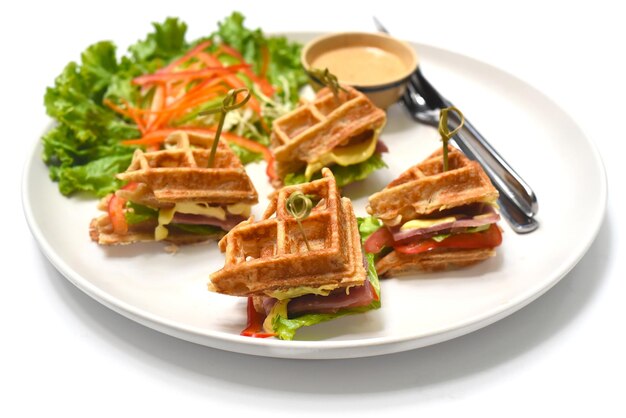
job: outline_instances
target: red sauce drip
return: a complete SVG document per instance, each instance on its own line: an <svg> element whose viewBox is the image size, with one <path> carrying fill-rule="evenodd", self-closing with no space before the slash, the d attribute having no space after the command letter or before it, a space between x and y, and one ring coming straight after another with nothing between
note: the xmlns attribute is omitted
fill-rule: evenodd
<svg viewBox="0 0 626 418"><path fill-rule="evenodd" d="M248 297L247 306L247 324L246 328L242 331L240 335L249 337L258 338L265 338L272 337L276 335L275 333L268 333L263 330L263 323L265 319L265 315L256 311L253 301L252 297Z"/></svg>

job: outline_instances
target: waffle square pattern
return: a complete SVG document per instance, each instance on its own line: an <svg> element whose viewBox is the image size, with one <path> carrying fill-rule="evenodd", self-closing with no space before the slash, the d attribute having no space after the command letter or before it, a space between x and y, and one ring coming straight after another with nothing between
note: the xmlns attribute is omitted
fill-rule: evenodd
<svg viewBox="0 0 626 418"><path fill-rule="evenodd" d="M293 111L275 120L272 127L271 142L271 147L274 154L277 175L282 179L288 174L295 172L307 164L315 162L320 156L332 150L337 146L346 145L352 140L382 129L387 121L385 111L375 106L364 94L349 86L344 86L345 92L341 90L336 98L329 88L323 88L316 95L315 99L311 101L304 101Z"/></svg>
<svg viewBox="0 0 626 418"><path fill-rule="evenodd" d="M220 248L225 254L225 265L222 269L212 274L209 289L221 293L239 296L248 296L268 294L277 290L292 289L297 287L334 289L364 284L366 277L360 238L352 205L349 199L340 197L332 172L327 168L323 168L323 178L308 183L282 188L273 194L261 221L255 222L251 219L240 224L226 235L219 243ZM301 222L310 247L308 250L295 218L287 211L286 202L290 195L298 190L314 200L314 206L309 216Z"/></svg>
<svg viewBox="0 0 626 418"><path fill-rule="evenodd" d="M369 197L368 213L377 217L387 226L396 226L420 216L476 202L491 202L497 199L499 194L478 162L469 160L466 156L456 149L449 146L449 170L443 172L442 157L442 148L436 151L423 161L411 167L390 183L382 190Z"/></svg>
<svg viewBox="0 0 626 418"><path fill-rule="evenodd" d="M240 160L224 141L219 141L212 167L208 166L213 137L184 131L177 131L168 137L165 149L157 151L145 152L139 149L135 151L131 164L125 172L117 175L119 179L129 182L144 183L151 189L156 199L163 202L200 202L220 204L250 203L255 204L258 200L258 195Z"/></svg>

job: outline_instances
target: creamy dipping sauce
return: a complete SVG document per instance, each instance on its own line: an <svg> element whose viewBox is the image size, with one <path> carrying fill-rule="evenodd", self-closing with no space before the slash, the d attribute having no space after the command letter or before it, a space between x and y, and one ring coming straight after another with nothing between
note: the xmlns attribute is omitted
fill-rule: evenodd
<svg viewBox="0 0 626 418"><path fill-rule="evenodd" d="M326 68L341 81L353 85L369 85L385 83L393 81L406 72L406 68L401 59L395 55L377 47L359 46L353 46L335 49L323 53L311 62L311 67L322 69Z"/></svg>

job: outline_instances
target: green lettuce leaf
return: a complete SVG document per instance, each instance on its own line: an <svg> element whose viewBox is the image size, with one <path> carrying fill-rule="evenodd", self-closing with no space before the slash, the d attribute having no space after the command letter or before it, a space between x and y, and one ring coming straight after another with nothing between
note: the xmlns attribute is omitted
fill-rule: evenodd
<svg viewBox="0 0 626 418"><path fill-rule="evenodd" d="M102 196L117 188L119 183L114 176L128 167L134 149L118 144L121 139L137 137L139 132L134 123L121 118L113 111L102 104L108 88L120 68L115 56L115 46L109 42L100 42L87 48L81 56L81 63L70 62L55 80L55 86L47 89L44 99L47 113L57 121L57 125L50 130L42 137L43 147L43 159L50 169L50 177L59 183L59 190L66 195L80 191L93 193Z"/></svg>
<svg viewBox="0 0 626 418"><path fill-rule="evenodd" d="M287 174L283 180L284 186L290 186L298 184L306 183L307 181L306 177L303 170L301 171ZM316 173L311 180L322 178L320 173Z"/></svg>
<svg viewBox="0 0 626 418"><path fill-rule="evenodd" d="M361 238L361 242L364 243L367 238L383 226L382 222L378 218L371 216L366 217L357 217L357 222L359 231Z"/></svg>
<svg viewBox="0 0 626 418"><path fill-rule="evenodd" d="M215 42L223 42L238 50L247 62L251 63L256 74L260 72L263 59L263 49L267 48L269 55L269 63L266 75L271 84L278 87L277 93L279 97L294 104L298 103L299 95L299 89L309 81L302 67L300 60L300 54L302 46L298 43L289 41L286 37L276 36L268 37L259 29L251 30L244 26L245 17L240 12L235 12L218 24L218 30L211 36Z"/></svg>
<svg viewBox="0 0 626 418"><path fill-rule="evenodd" d="M381 154L375 153L368 159L358 164L345 167L337 165L331 168L331 169L337 180L338 187L342 187L354 182L362 180L368 177L370 174L379 169L388 167L383 160Z"/></svg>
<svg viewBox="0 0 626 418"><path fill-rule="evenodd" d="M371 254L366 254L368 269L367 267L368 278L379 296L378 300L372 301L369 305L361 307L351 308L341 310L336 313L322 314L307 314L294 318L285 318L279 315L275 319L273 323L274 332L276 333L278 338L285 340L292 340L297 330L305 326L310 326L341 317L347 315L357 314L380 308L381 304L380 299L380 286L374 263L374 256Z"/></svg>
<svg viewBox="0 0 626 418"><path fill-rule="evenodd" d="M158 210L146 206L131 202L127 202L127 207L133 209L125 212L125 217L129 225L134 225L149 220L158 218L159 214ZM220 227L212 225L200 225L192 224L172 223L167 226L168 228L172 227L188 233L202 235L213 235L219 233L226 233Z"/></svg>
<svg viewBox="0 0 626 418"><path fill-rule="evenodd" d="M263 157L261 153L256 153L238 145L233 143L229 143L229 146L231 149L238 157L241 160L242 164L246 165L252 162L262 161Z"/></svg>
<svg viewBox="0 0 626 418"><path fill-rule="evenodd" d="M127 207L131 209L131 210L125 212L125 217L128 224L132 225L140 223L149 220L153 219L157 219L159 214L158 210L142 205L131 202L127 202Z"/></svg>
<svg viewBox="0 0 626 418"><path fill-rule="evenodd" d="M52 178L58 180L60 192L65 195L77 192L85 192L103 196L116 190L123 184L115 178L115 174L125 170L131 162L132 156L125 154L102 157L86 164L60 169L55 169L50 172Z"/></svg>
<svg viewBox="0 0 626 418"><path fill-rule="evenodd" d="M332 165L330 168L335 178L338 187L343 187L354 182L362 180L366 178L373 172L379 169L388 167L383 160L381 154L375 153L368 159L360 163L348 166ZM282 182L287 186L305 183L307 182L303 169L295 173L287 174ZM311 180L313 180L321 178L321 172L317 172L312 176Z"/></svg>
<svg viewBox="0 0 626 418"><path fill-rule="evenodd" d="M191 46L186 42L185 37L187 29L187 25L176 18L169 17L161 24L157 23L153 23L154 32L148 34L145 39L137 42L129 47L129 52L136 63L148 64L156 59L161 61L154 64L160 65L180 56Z"/></svg>
<svg viewBox="0 0 626 418"><path fill-rule="evenodd" d="M125 119L102 103L104 99L121 99L132 100L138 92L138 87L132 85L132 79L140 74L153 71L177 55L181 55L188 46L182 41L187 26L170 17L162 24L153 24L156 31L129 48L132 58L124 57L118 61L114 44L108 41L99 42L88 47L81 55L80 63L70 62L56 79L54 86L47 89L44 99L47 113L57 121L57 125L43 136L43 160L49 166L51 179L58 181L61 193L67 195L79 191L91 192L100 197L116 189L120 183L114 176L128 167L134 148L120 145L120 140L139 137L140 133L133 121Z"/></svg>
<svg viewBox="0 0 626 418"><path fill-rule="evenodd" d="M184 224L171 224L167 227L174 227L185 232L193 234L204 235L211 235L221 233L225 233L225 231L219 227L211 225L206 225Z"/></svg>
<svg viewBox="0 0 626 418"><path fill-rule="evenodd" d="M439 234L431 237L430 239L437 242L441 242L443 241L451 235L451 234L447 233L449 234Z"/></svg>

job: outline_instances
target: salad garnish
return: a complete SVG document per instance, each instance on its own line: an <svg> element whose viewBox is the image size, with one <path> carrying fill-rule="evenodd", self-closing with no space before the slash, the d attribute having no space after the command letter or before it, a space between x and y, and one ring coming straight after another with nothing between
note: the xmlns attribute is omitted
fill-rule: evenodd
<svg viewBox="0 0 626 418"><path fill-rule="evenodd" d="M80 61L69 63L45 94L46 112L57 122L43 137L43 159L49 169L51 179L58 182L60 192L65 195L81 192L103 196L120 188L121 182L114 177L127 168L137 147L153 150L162 147L165 139L176 130L213 135L217 132L219 114L201 114L218 104L230 89L249 88L251 96L246 106L229 112L224 122L222 135L244 164L261 159L272 161L269 149L269 127L274 119L295 107L299 91L308 81L300 62L301 45L282 36L267 36L259 29L252 30L244 26L244 16L236 12L219 22L216 31L205 37L191 41L186 40L187 25L176 18L169 18L161 23L153 23L154 31L128 48L127 52L118 58L116 45L109 41L103 41L90 46L82 53ZM274 172L268 163L268 175Z"/></svg>

